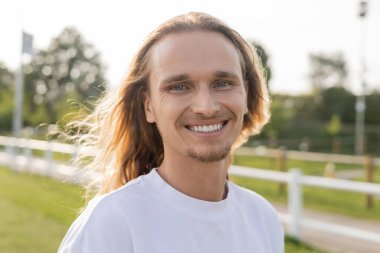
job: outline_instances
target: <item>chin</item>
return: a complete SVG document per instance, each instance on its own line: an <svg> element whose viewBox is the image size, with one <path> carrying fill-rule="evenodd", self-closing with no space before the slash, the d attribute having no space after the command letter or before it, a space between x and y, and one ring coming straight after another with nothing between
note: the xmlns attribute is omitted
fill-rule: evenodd
<svg viewBox="0 0 380 253"><path fill-rule="evenodd" d="M210 152L196 152L195 150L191 150L187 152L188 156L193 159L199 161L199 162L208 163L218 162L223 160L227 158L230 153L231 147L226 147L224 148L216 151Z"/></svg>

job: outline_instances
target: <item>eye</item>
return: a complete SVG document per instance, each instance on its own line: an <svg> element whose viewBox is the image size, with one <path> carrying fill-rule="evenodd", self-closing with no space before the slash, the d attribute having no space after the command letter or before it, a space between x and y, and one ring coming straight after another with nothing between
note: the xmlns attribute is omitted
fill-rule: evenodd
<svg viewBox="0 0 380 253"><path fill-rule="evenodd" d="M223 80L219 80L214 84L214 88L218 89L219 90L226 90L231 88L232 84L230 81Z"/></svg>
<svg viewBox="0 0 380 253"><path fill-rule="evenodd" d="M183 93L187 91L188 90L190 89L184 84L176 84L174 85L173 85L168 88L169 92L174 93Z"/></svg>

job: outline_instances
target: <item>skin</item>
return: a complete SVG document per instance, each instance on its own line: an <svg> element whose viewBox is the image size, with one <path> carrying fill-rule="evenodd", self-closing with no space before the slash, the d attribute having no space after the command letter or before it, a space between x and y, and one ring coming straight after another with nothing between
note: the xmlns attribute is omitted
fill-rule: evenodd
<svg viewBox="0 0 380 253"><path fill-rule="evenodd" d="M212 201L221 201L225 193L225 187L227 171L229 164L229 153L232 145L241 132L244 116L247 112L247 96L238 53L232 43L221 34L214 32L200 31L170 34L163 38L152 48L150 65L149 90L145 97L144 107L147 121L156 124L162 137L164 146L164 161L158 169L158 173L166 182L179 191L187 195L201 200ZM212 132L198 132L206 130L203 126L213 126Z"/></svg>

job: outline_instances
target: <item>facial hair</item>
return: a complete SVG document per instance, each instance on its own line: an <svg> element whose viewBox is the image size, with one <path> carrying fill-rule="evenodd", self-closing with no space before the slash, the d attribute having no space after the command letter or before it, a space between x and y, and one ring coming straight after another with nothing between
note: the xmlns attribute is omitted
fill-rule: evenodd
<svg viewBox="0 0 380 253"><path fill-rule="evenodd" d="M231 145L229 145L225 144L224 147L220 147L220 148L216 150L212 150L205 153L198 152L193 148L187 151L187 155L191 158L200 162L207 163L217 162L222 160L226 158L229 154L231 149Z"/></svg>
<svg viewBox="0 0 380 253"><path fill-rule="evenodd" d="M215 146L215 143L209 143L210 147L208 151L199 151L196 145L191 147L186 151L188 157L203 163L209 163L216 162L220 161L224 159L230 154L231 148L233 143L226 142L228 143L221 143L217 146ZM234 118L234 117L228 110L223 112L219 112L211 117L207 117L201 114L195 115L189 121L198 121L207 120L222 121ZM188 122L189 120L188 118L183 122Z"/></svg>

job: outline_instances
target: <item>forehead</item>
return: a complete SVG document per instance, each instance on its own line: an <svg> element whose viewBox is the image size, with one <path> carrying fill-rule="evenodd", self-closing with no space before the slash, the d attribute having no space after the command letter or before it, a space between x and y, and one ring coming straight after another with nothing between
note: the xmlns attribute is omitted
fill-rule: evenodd
<svg viewBox="0 0 380 253"><path fill-rule="evenodd" d="M238 52L234 45L223 35L217 32L205 31L192 31L190 32L185 32L170 34L163 38L152 48L150 62L150 69L151 77L157 81L171 75L186 74L192 76L200 76L219 71L231 72L241 77L242 75L240 59Z"/></svg>

